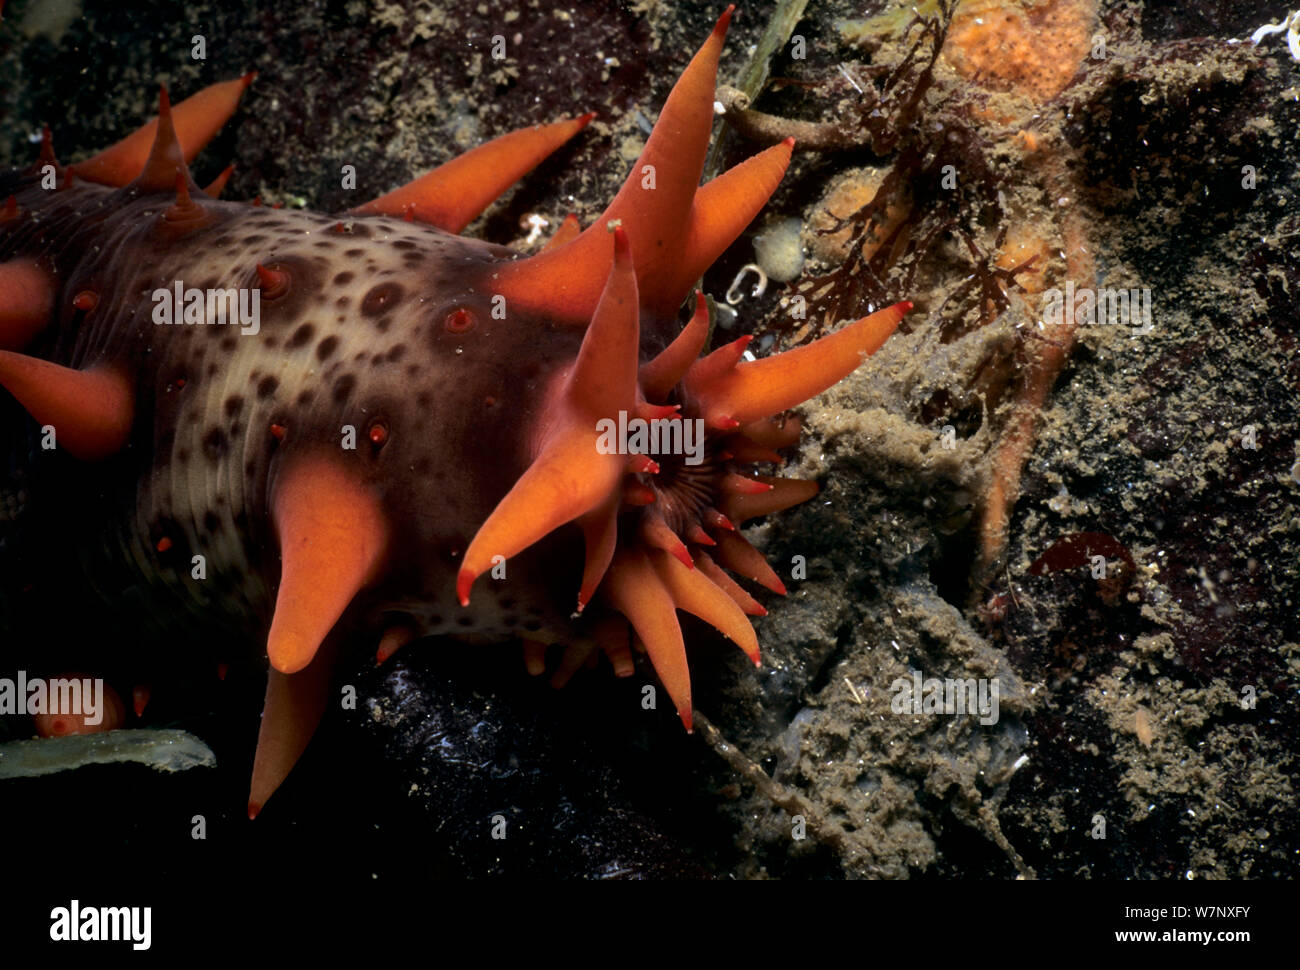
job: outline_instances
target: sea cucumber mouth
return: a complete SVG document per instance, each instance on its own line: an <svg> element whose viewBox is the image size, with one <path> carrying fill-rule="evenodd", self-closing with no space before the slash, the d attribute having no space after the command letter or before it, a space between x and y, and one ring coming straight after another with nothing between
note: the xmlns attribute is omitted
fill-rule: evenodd
<svg viewBox="0 0 1300 970"><path fill-rule="evenodd" d="M729 468L722 442L714 435L708 435L702 444L700 461L692 463L689 456L678 452L649 452L648 457L658 466L658 473L638 475L639 479L655 493L655 506L669 528L678 535L686 535L703 525L706 511L716 505Z"/></svg>

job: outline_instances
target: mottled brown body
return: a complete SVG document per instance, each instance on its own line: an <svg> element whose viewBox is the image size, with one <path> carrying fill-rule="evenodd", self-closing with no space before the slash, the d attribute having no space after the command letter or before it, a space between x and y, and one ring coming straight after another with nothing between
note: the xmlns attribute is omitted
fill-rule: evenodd
<svg viewBox="0 0 1300 970"><path fill-rule="evenodd" d="M41 336L33 351L54 362L81 368L102 360L123 362L136 381L140 417L128 449L111 463L121 504L99 510L110 560L131 564L147 582L170 590L178 607L202 616L215 605L263 625L272 608L280 564L267 508L279 468L296 454L323 450L339 455L379 491L392 521L401 523L386 579L354 604L356 614L407 613L421 632L560 639L568 627L572 593L582 566L578 534L560 534L510 561L506 581L489 582L468 609L455 602L454 577L470 537L530 462L529 443L549 380L576 357L583 330L523 316L488 291L494 266L515 255L504 248L388 217L338 217L205 200L202 225L176 227L163 218L174 197L83 184L47 192L30 176L0 191L14 191L25 217L0 231L0 260L33 256L60 280L58 325ZM172 291L178 280L188 289L261 289L257 331L232 323L155 323L155 290ZM258 264L289 276L285 292L268 291L258 278ZM89 313L73 307L74 296L88 290L99 298ZM207 580L192 578L194 555L205 556Z"/></svg>
<svg viewBox="0 0 1300 970"><path fill-rule="evenodd" d="M450 634L476 642L521 637L528 672L545 672L547 645L565 644L551 683L560 686L601 651L620 677L634 674L633 647L645 651L686 730L692 727L690 676L679 612L699 617L759 663L759 640L749 618L767 612L727 571L784 595L784 581L738 531L738 524L808 500L817 485L752 473L750 464L779 462L800 431L787 412L850 373L891 334L910 304L892 305L806 346L754 361L745 336L708 353L709 307L702 293L686 326L676 327L677 312L703 271L739 236L775 190L795 145L787 138L700 187L728 9L676 84L630 178L598 220L584 230L568 219L542 252L529 256L455 236L507 186L588 123L590 116L507 134L341 217L218 202L192 182L185 160L229 115L252 76L207 88L173 108L162 91L158 120L91 159L60 171L47 136L37 166L0 180L11 197L0 219L0 383L59 439L41 494L68 492L42 513L77 511L81 531L39 541L89 554L85 571L149 618L187 618L189 638L167 644L172 658L222 616L246 632L266 631L267 691L247 810L254 817L300 756L329 701L331 672L341 641L366 642L381 662L416 635ZM633 421L665 423L682 434L642 441L623 435ZM218 293L239 309L238 324L216 322Z"/></svg>

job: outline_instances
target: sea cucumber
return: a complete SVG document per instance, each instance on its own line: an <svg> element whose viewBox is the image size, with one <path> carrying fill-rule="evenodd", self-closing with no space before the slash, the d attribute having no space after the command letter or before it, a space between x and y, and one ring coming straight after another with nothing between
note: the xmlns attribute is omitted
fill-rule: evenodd
<svg viewBox="0 0 1300 970"><path fill-rule="evenodd" d="M163 90L158 119L85 162L60 166L47 133L37 164L0 177L0 382L32 416L46 466L100 494L93 533L80 537L100 570L129 570L157 616L218 617L264 636L270 671L247 811L255 817L304 750L324 709L333 657L362 643L386 656L414 636L447 635L478 642L522 638L529 670L542 671L548 645L564 644L563 672L602 649L620 675L632 672L631 647L643 648L688 731L693 708L678 609L711 623L758 662L758 639L748 619L766 610L723 569L783 594L782 581L736 526L811 498L817 484L751 473L798 439L799 423L786 412L845 377L888 338L911 305L901 302L778 356L753 360L744 336L707 354L709 307L701 294L684 328L677 313L700 275L752 221L778 185L795 145L787 138L700 187L729 8L676 84L629 178L600 219L580 233L571 222L536 256L455 235L512 183L585 126L590 115L508 134L341 216L219 201L192 181L187 164L233 113L252 76L211 86L172 108ZM648 430L669 423L702 431L702 447L649 447ZM611 447L610 426L632 431Z"/></svg>

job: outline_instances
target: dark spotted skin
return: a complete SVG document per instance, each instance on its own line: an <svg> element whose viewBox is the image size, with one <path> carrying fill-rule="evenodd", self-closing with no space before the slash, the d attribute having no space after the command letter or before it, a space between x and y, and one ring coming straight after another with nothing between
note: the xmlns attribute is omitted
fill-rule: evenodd
<svg viewBox="0 0 1300 970"><path fill-rule="evenodd" d="M137 409L132 441L123 453L83 472L110 483L109 497L93 518L102 525L88 569L135 570L161 610L194 620L217 610L256 631L267 629L280 567L269 507L278 475L297 455L329 450L379 492L395 536L386 575L356 601L349 616L372 633L386 615L403 614L421 631L497 640L520 634L554 642L569 635L583 555L577 528L564 528L509 562L506 580L483 577L468 610L454 600L454 578L468 541L532 459L532 441L547 388L576 357L583 329L513 312L494 320L490 279L510 250L388 217L336 217L209 200L195 193L205 217L176 227L163 218L175 197L85 184L44 192L32 176L0 176L0 198L15 193L22 216L0 227L0 258L38 256L57 273L57 322L27 352L68 366L85 367L104 360L123 364L137 383ZM234 325L155 325L154 289L256 287L258 263L288 277L288 287L262 298L259 333L245 335ZM88 288L100 297L90 314L74 310L72 298ZM453 333L445 321L457 309L469 310L473 326ZM206 558L207 580L191 578L193 555ZM342 448L345 425L355 429L355 451Z"/></svg>

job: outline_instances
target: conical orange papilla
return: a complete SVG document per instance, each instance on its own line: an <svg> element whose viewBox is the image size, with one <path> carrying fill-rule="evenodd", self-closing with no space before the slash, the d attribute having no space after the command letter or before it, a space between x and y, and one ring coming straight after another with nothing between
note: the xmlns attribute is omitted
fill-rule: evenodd
<svg viewBox="0 0 1300 970"><path fill-rule="evenodd" d="M659 679L668 693L686 729L692 730L691 687L684 642L676 614L676 607L671 594L643 551L635 548L617 551L601 590L610 605L626 616L644 645Z"/></svg>
<svg viewBox="0 0 1300 970"><path fill-rule="evenodd" d="M638 291L627 234L619 228L613 234L614 257L605 288L572 368L562 381L548 410L552 417L536 458L483 524L468 547L456 584L461 605L468 605L470 589L475 579L489 568L497 555L508 559L557 528L601 507L616 493L626 465L626 456L617 453L601 454L599 421L632 409L636 399L639 322Z"/></svg>
<svg viewBox="0 0 1300 970"><path fill-rule="evenodd" d="M694 563L684 542L667 524L660 514L652 510L648 510L642 517L640 528L640 538L647 546L667 553L689 569L694 569Z"/></svg>
<svg viewBox="0 0 1300 970"><path fill-rule="evenodd" d="M287 467L273 487L272 513L280 548L281 577L266 649L273 669L291 675L305 668L358 592L379 574L391 533L379 497L332 456L317 455L299 458Z"/></svg>
<svg viewBox="0 0 1300 970"><path fill-rule="evenodd" d="M692 363L684 378L689 378L693 386L708 385L728 375L741 362L744 353L753 339L753 335L744 335L721 346L706 356Z"/></svg>
<svg viewBox="0 0 1300 970"><path fill-rule="evenodd" d="M557 248L566 244L577 238L581 233L581 226L576 214L568 213L550 239L542 246L542 251Z"/></svg>
<svg viewBox="0 0 1300 970"><path fill-rule="evenodd" d="M376 652L376 665L381 665L385 663L399 650L417 637L417 632L415 628L405 623L399 623L387 628L382 636Z"/></svg>
<svg viewBox="0 0 1300 970"><path fill-rule="evenodd" d="M737 422L742 425L795 406L821 393L845 377L861 364L864 356L875 352L893 332L912 303L900 302L844 327L809 344L769 357L754 361L741 361L724 373L718 373L710 366L713 355L693 366L684 379L684 385L695 401L708 426L718 428Z"/></svg>
<svg viewBox="0 0 1300 970"><path fill-rule="evenodd" d="M544 306L548 313L581 324L590 317L604 284L604 229L609 222L620 221L627 227L636 257L636 273L641 294L655 310L671 303L669 313L686 293L682 290L672 291L681 275L680 263L712 125L717 67L733 8L729 6L719 19L713 31L677 81L629 177L601 217L568 244L502 266L492 286L523 306Z"/></svg>
<svg viewBox="0 0 1300 970"><path fill-rule="evenodd" d="M787 589L763 556L746 540L736 533L723 531L716 534L717 545L714 555L718 562L732 571L752 580L781 595L786 595Z"/></svg>
<svg viewBox="0 0 1300 970"><path fill-rule="evenodd" d="M725 451L730 455L732 460L741 463L753 463L766 462L780 464L785 461L780 454L773 450L758 444L742 435L733 435L725 440Z"/></svg>
<svg viewBox="0 0 1300 970"><path fill-rule="evenodd" d="M676 607L692 614L714 627L736 643L757 666L760 662L759 648L756 633L743 612L730 595L699 570L687 568L675 558L652 550L648 555L652 565L667 589Z"/></svg>
<svg viewBox="0 0 1300 970"><path fill-rule="evenodd" d="M22 350L50 321L55 293L55 284L51 275L30 258L16 258L0 264L0 350Z"/></svg>
<svg viewBox="0 0 1300 970"><path fill-rule="evenodd" d="M325 710L336 651L327 645L298 673L286 674L274 669L268 671L267 688L255 755L248 805L248 818L254 819L287 776L307 746Z"/></svg>
<svg viewBox="0 0 1300 970"><path fill-rule="evenodd" d="M37 422L55 428L55 443L77 459L89 461L99 460L115 453L127 443L134 415L134 395L130 381L122 370L112 364L99 364L85 370L78 370L9 351L0 351L0 384L14 396Z"/></svg>
<svg viewBox="0 0 1300 970"><path fill-rule="evenodd" d="M563 688L572 678L583 665L597 660L595 643L591 642L567 645L562 652L560 662L550 680L550 686L555 689Z"/></svg>
<svg viewBox="0 0 1300 970"><path fill-rule="evenodd" d="M750 519L786 509L810 499L818 493L819 485L813 481L764 476L758 476L754 481L772 486L761 493L746 493L736 492L723 496L720 500L720 510L733 522L742 523Z"/></svg>
<svg viewBox="0 0 1300 970"><path fill-rule="evenodd" d="M172 122L185 165L190 163L233 114L243 93L255 78L257 72L251 72L238 79L211 85L171 107ZM127 137L74 167L78 176L98 183L121 187L135 180L141 175L156 140L159 118L155 117ZM170 176L163 187L170 188Z"/></svg>
<svg viewBox="0 0 1300 970"><path fill-rule="evenodd" d="M525 669L530 676L540 676L545 670L545 660L548 644L541 641L525 638L521 642L523 650Z"/></svg>
<svg viewBox="0 0 1300 970"><path fill-rule="evenodd" d="M136 178L127 184L137 188L152 191L160 191L175 188L179 182L198 191L190 176L182 147L175 130L168 93L165 87L159 87L159 114L153 142L143 166Z"/></svg>
<svg viewBox="0 0 1300 970"><path fill-rule="evenodd" d="M614 613L607 613L596 620L592 633L593 639L610 660L615 676L622 678L631 676L636 672L630 649L628 624L626 618Z"/></svg>
<svg viewBox="0 0 1300 970"><path fill-rule="evenodd" d="M696 566L699 571L713 581L715 585L729 596L746 615L753 616L766 616L769 612L733 579L705 553L697 552L695 558Z"/></svg>
<svg viewBox="0 0 1300 970"><path fill-rule="evenodd" d="M612 559L617 544L618 526L618 513L621 503L621 490L613 492L605 504L581 516L578 521L584 535L584 570L580 585L577 603L577 612L583 612L604 576Z"/></svg>
<svg viewBox="0 0 1300 970"><path fill-rule="evenodd" d="M233 173L235 167L233 163L226 166L210 184L206 186L203 190L205 194L212 198L219 198Z"/></svg>
<svg viewBox="0 0 1300 970"><path fill-rule="evenodd" d="M690 321L666 348L655 357L641 366L639 374L641 389L647 398L662 400L670 393L697 359L707 340L709 328L709 315L707 302L702 291L696 291L696 309Z"/></svg>
<svg viewBox="0 0 1300 970"><path fill-rule="evenodd" d="M795 143L792 137L740 163L699 188L692 205L683 253L676 261L676 273L663 289L671 300L687 290L719 257L756 217L778 186L789 164ZM677 305L673 303L665 308L670 313Z"/></svg>
<svg viewBox="0 0 1300 970"><path fill-rule="evenodd" d="M357 214L378 214L401 217L409 213L416 220L458 234L515 182L529 172L586 126L595 115L590 113L571 120L518 130L501 136L456 157L410 182L351 211Z"/></svg>
<svg viewBox="0 0 1300 970"><path fill-rule="evenodd" d="M802 431L802 419L797 415L791 414L765 418L747 424L737 432L745 439L765 448L774 449L789 447L798 442Z"/></svg>
<svg viewBox="0 0 1300 970"><path fill-rule="evenodd" d="M45 166L53 166L56 171L60 168L54 149L51 130L48 125L42 125L41 143L38 153L38 157L35 163L27 169L28 174L41 174Z"/></svg>

